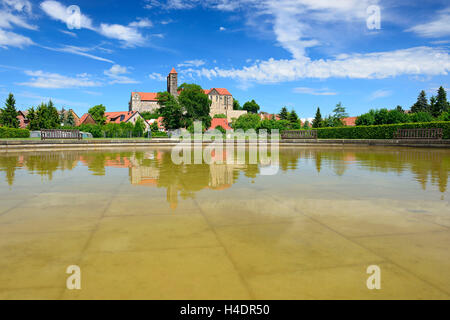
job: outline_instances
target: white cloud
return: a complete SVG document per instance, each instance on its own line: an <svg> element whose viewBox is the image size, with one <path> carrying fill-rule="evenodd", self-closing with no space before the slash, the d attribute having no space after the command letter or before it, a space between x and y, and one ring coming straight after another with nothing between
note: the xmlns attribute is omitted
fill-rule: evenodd
<svg viewBox="0 0 450 320"><path fill-rule="evenodd" d="M20 85L39 88L52 89L67 88L90 87L94 87L99 86L102 84L89 78L91 77L85 74L81 74L74 77L69 77L65 76L55 73L50 73L42 71L32 71L28 70L24 73L32 78L28 82L20 83L18 84Z"/></svg>
<svg viewBox="0 0 450 320"><path fill-rule="evenodd" d="M416 47L414 48L383 52L361 54L341 55L334 59L328 59L312 60L308 58L301 59L281 60L269 59L241 69L223 69L219 68L209 69L203 68L199 70L190 69L185 71L209 78L220 77L231 78L246 82L251 81L266 83L270 83L299 80L305 78L316 78L320 79L335 78L374 79L380 79L405 75L447 75L450 70L450 56L444 49L425 47Z"/></svg>
<svg viewBox="0 0 450 320"><path fill-rule="evenodd" d="M12 9L18 12L24 12L29 14L32 10L32 5L30 1L26 0L2 0L3 3L8 6Z"/></svg>
<svg viewBox="0 0 450 320"><path fill-rule="evenodd" d="M110 84L131 84L138 83L138 81L132 79L124 75L129 73L127 67L121 66L116 64L112 66L109 70L104 70L104 74L110 78Z"/></svg>
<svg viewBox="0 0 450 320"><path fill-rule="evenodd" d="M385 90L381 89L382 90L377 90L370 95L369 100L376 100L376 99L388 97L392 95L393 93L393 92L389 90Z"/></svg>
<svg viewBox="0 0 450 320"><path fill-rule="evenodd" d="M7 31L4 29L13 29L14 27L18 27L33 30L37 30L37 27L27 22L27 20L31 14L32 10L32 6L30 2L26 0L0 0L1 7L0 10L0 48L16 47L21 48L34 44L30 38L11 31Z"/></svg>
<svg viewBox="0 0 450 320"><path fill-rule="evenodd" d="M153 26L153 23L147 18L139 18L138 20L129 24L130 27L141 28L148 28Z"/></svg>
<svg viewBox="0 0 450 320"><path fill-rule="evenodd" d="M105 58L103 58L89 53L87 53L97 48L91 48L72 46L65 46L58 48L47 47L45 46L40 46L48 50L59 52L69 53L82 56L85 57L99 61L101 61L110 63L114 63L113 61Z"/></svg>
<svg viewBox="0 0 450 320"><path fill-rule="evenodd" d="M422 37L433 38L441 37L450 36L450 7L441 11L435 16L433 16L433 20L427 23L418 25L411 28L406 31L414 32Z"/></svg>
<svg viewBox="0 0 450 320"><path fill-rule="evenodd" d="M29 24L24 16L19 16L9 12L4 11L0 11L0 28L10 29L14 26L13 25L24 28L32 30L37 30L37 27L33 25Z"/></svg>
<svg viewBox="0 0 450 320"><path fill-rule="evenodd" d="M203 65L205 65L206 62L204 60L196 59L194 60L189 60L179 64L178 63L178 67L199 67Z"/></svg>
<svg viewBox="0 0 450 320"><path fill-rule="evenodd" d="M226 31L226 28L221 26L219 29L219 31Z"/></svg>
<svg viewBox="0 0 450 320"><path fill-rule="evenodd" d="M146 28L152 25L150 20L146 19L139 19L136 21L132 22L127 26L116 24L101 23L100 26L96 27L88 16L81 14L80 19L80 27L94 31L108 38L119 40L126 47L145 46L146 39L139 30L141 28ZM59 2L57 1L48 0L41 3L40 5L42 10L53 19L60 21L64 23L69 23L70 15L67 11L67 7Z"/></svg>
<svg viewBox="0 0 450 320"><path fill-rule="evenodd" d="M122 41L126 47L132 47L137 46L144 45L145 39L143 35L135 28L121 25L117 24L106 24L102 23L100 26L99 33L109 38L116 39Z"/></svg>
<svg viewBox="0 0 450 320"><path fill-rule="evenodd" d="M26 46L34 44L33 43L33 42L30 38L11 32L0 29L0 48L15 47L22 48Z"/></svg>
<svg viewBox="0 0 450 320"><path fill-rule="evenodd" d="M335 95L338 93L330 91L328 88L323 88L315 89L317 88L300 87L296 87L298 88L294 88L293 91L295 93L312 95L323 96L328 96Z"/></svg>
<svg viewBox="0 0 450 320"><path fill-rule="evenodd" d="M152 73L149 76L150 79L158 81L166 81L166 76L165 78L162 74L158 73L154 73L156 72Z"/></svg>

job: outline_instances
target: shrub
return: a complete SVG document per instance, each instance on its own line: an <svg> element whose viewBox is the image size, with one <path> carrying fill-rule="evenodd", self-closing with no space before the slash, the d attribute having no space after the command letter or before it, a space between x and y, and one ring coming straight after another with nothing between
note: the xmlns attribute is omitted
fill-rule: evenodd
<svg viewBox="0 0 450 320"><path fill-rule="evenodd" d="M417 112L419 113L414 113L409 116L409 121L415 123L432 122L433 120L433 119L432 115L426 112Z"/></svg>
<svg viewBox="0 0 450 320"><path fill-rule="evenodd" d="M79 129L81 131L90 133L92 134L94 138L102 138L103 136L102 126L95 124L97 125L91 124L83 124L76 129Z"/></svg>
<svg viewBox="0 0 450 320"><path fill-rule="evenodd" d="M450 122L442 122L407 123L403 124L384 125L372 126L340 127L340 128L318 128L318 139L392 139L395 133L399 129L433 128L443 128L443 135L444 139L450 139Z"/></svg>
<svg viewBox="0 0 450 320"><path fill-rule="evenodd" d="M227 116L224 114L216 114L216 116L215 114L213 118L225 118L226 120Z"/></svg>
<svg viewBox="0 0 450 320"><path fill-rule="evenodd" d="M30 136L30 131L27 129L10 128L4 127L0 127L0 138L29 138Z"/></svg>

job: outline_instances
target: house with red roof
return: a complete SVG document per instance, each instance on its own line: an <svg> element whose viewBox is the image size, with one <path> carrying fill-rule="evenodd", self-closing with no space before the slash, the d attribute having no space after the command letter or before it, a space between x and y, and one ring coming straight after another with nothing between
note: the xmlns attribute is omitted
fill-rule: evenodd
<svg viewBox="0 0 450 320"><path fill-rule="evenodd" d="M131 123L134 125L138 119L142 119L143 122L145 126L145 131L148 131L150 126L148 123L142 116L139 112L135 111L126 111L124 112L105 112L106 122L107 123L115 123L119 124L123 122L124 123Z"/></svg>
<svg viewBox="0 0 450 320"><path fill-rule="evenodd" d="M96 123L91 114L87 113L85 113L79 120L77 126L79 126L85 124L96 124Z"/></svg>

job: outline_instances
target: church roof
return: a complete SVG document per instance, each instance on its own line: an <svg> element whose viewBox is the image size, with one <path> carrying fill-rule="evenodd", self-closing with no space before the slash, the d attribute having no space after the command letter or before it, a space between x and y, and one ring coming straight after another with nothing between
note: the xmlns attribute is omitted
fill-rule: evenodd
<svg viewBox="0 0 450 320"><path fill-rule="evenodd" d="M227 95L231 96L231 93L225 88L213 88L209 90L205 90L205 94L210 94L213 90L217 91L219 95Z"/></svg>
<svg viewBox="0 0 450 320"><path fill-rule="evenodd" d="M141 99L141 101L158 101L158 93L150 92L132 92L132 96L134 96L136 93L140 95Z"/></svg>
<svg viewBox="0 0 450 320"><path fill-rule="evenodd" d="M177 74L176 70L174 69L176 68L172 68L171 72L169 73L172 74Z"/></svg>

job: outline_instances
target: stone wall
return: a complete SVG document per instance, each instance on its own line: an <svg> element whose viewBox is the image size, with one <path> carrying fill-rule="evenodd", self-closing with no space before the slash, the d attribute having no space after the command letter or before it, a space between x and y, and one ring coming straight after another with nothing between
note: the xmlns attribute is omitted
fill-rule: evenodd
<svg viewBox="0 0 450 320"><path fill-rule="evenodd" d="M137 111L141 113L146 112L154 113L158 108L159 110L159 105L157 101L140 101L132 100L130 104L129 112L130 111Z"/></svg>

